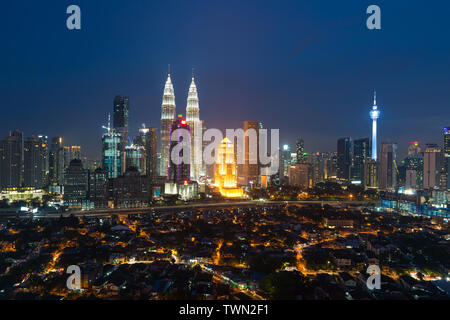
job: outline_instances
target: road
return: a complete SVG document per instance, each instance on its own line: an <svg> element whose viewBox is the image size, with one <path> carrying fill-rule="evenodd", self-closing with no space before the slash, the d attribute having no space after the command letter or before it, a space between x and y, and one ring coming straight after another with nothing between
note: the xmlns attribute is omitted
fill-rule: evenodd
<svg viewBox="0 0 450 320"><path fill-rule="evenodd" d="M211 203L199 203L182 205L168 206L159 206L144 208L105 209L92 210L88 211L71 211L54 213L42 214L5 215L0 216L2 218L21 217L26 218L30 217L39 218L59 218L61 215L67 217L71 215L81 217L79 216L92 217L107 217L114 215L151 213L163 213L168 211L172 213L175 211L186 211L191 209L206 208L204 209L211 208L222 209L233 207L248 207L263 206L292 205L309 205L314 204L336 206L344 206L348 205L357 206L366 205L374 202L372 201L301 201L236 201L238 202L230 201L229 202Z"/></svg>

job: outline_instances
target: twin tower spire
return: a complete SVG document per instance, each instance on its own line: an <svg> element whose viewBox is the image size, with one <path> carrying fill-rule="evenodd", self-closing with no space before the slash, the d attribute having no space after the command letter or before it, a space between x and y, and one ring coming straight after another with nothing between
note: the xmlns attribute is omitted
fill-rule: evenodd
<svg viewBox="0 0 450 320"><path fill-rule="evenodd" d="M172 124L176 119L176 107L174 90L170 72L170 64L169 67L168 76L165 84L161 110L161 147L160 176L167 176L169 163L170 128ZM192 73L192 80L190 85L187 99L186 114L186 119L191 128L197 122L199 122L199 102L197 89L194 78Z"/></svg>
<svg viewBox="0 0 450 320"><path fill-rule="evenodd" d="M176 116L176 107L174 90L169 67L169 73L165 85L163 97L162 102L162 115L161 119L171 119L175 120ZM186 121L199 121L199 102L197 88L195 82L194 75L192 75L192 80L189 88L187 101L186 114Z"/></svg>

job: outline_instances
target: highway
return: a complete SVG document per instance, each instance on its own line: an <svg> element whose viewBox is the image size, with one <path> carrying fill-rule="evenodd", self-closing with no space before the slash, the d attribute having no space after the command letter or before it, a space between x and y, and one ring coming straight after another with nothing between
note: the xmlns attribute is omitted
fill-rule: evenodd
<svg viewBox="0 0 450 320"><path fill-rule="evenodd" d="M203 209L214 208L218 209L250 207L263 206L292 205L309 205L314 204L319 205L342 206L350 205L355 206L367 205L374 202L372 201L258 201L252 200L254 201L231 201L215 203L199 203L170 206L158 206L143 208L104 209L91 210L87 211L80 211L82 210L42 214L20 214L2 215L0 218L22 217L27 218L31 217L36 218L58 218L62 215L64 217L72 216L99 217L109 217L112 215L127 215L132 214L176 212L188 211L192 209Z"/></svg>

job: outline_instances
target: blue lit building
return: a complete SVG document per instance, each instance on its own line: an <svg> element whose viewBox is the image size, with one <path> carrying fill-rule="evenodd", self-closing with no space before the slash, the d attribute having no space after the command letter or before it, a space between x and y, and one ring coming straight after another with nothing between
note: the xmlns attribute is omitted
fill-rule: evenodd
<svg viewBox="0 0 450 320"><path fill-rule="evenodd" d="M110 126L110 122L108 120L108 127L104 127L107 131L102 138L102 168L105 172L108 178L115 178L121 174L121 155L120 146L122 137L120 133L115 132L115 130Z"/></svg>

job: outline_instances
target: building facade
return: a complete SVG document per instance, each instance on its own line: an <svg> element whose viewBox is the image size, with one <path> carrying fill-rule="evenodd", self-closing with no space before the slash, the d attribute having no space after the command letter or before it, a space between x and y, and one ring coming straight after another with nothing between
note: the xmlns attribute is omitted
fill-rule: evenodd
<svg viewBox="0 0 450 320"><path fill-rule="evenodd" d="M190 128L185 119L182 119L180 115L178 120L171 125L170 134L173 140L170 142L169 155L168 181L174 183L180 184L185 182L190 181L190 165L189 161L185 161L186 159L190 159L190 136L189 137L183 136L182 130L186 130L189 135L190 135ZM174 148L181 145L181 143L187 143L187 148L180 148L180 151L174 156L172 155ZM189 141L183 141L187 137ZM185 154L186 150L189 154Z"/></svg>
<svg viewBox="0 0 450 320"><path fill-rule="evenodd" d="M161 124L161 142L160 151L161 155L160 164L160 176L167 176L168 174L169 161L170 155L169 151L170 143L170 132L172 125L175 121L176 110L174 90L169 71L168 77L165 84L164 92L162 101Z"/></svg>
<svg viewBox="0 0 450 320"><path fill-rule="evenodd" d="M423 175L423 189L439 189L441 185L441 175L443 171L444 164L444 158L442 150L438 145L434 144L427 144L424 153L424 159L423 166L424 164Z"/></svg>
<svg viewBox="0 0 450 320"><path fill-rule="evenodd" d="M123 153L125 148L128 144L129 126L129 107L130 109L129 101L129 97L117 95L114 99L113 104L113 127L116 133L119 133L121 136L121 141L119 146L119 150ZM122 168L122 172L123 172L125 168Z"/></svg>
<svg viewBox="0 0 450 320"><path fill-rule="evenodd" d="M297 162L295 163L299 163L301 164L306 163L306 156L304 146L304 140L302 139L297 139L296 142L296 146Z"/></svg>
<svg viewBox="0 0 450 320"><path fill-rule="evenodd" d="M350 137L346 137L338 139L337 144L337 178L339 181L348 182L350 179L350 171L352 163L352 141Z"/></svg>
<svg viewBox="0 0 450 320"><path fill-rule="evenodd" d="M190 176L191 180L199 182L201 176L205 176L205 170L203 164L203 148L202 144L203 122L199 117L199 101L197 88L193 76L191 82L189 89L187 101L186 114L186 121L190 128L191 138L191 145Z"/></svg>
<svg viewBox="0 0 450 320"><path fill-rule="evenodd" d="M64 173L64 155L63 142L62 137L52 137L51 144L49 154L49 185L63 185Z"/></svg>
<svg viewBox="0 0 450 320"><path fill-rule="evenodd" d="M146 207L152 202L152 185L149 178L144 175L140 175L136 168L130 167L124 174L112 179L108 179L108 185L107 190L108 194L109 206L115 208L129 208Z"/></svg>
<svg viewBox="0 0 450 320"><path fill-rule="evenodd" d="M45 173L44 162L45 160L43 156L43 145L40 139L36 137L30 137L25 140L24 145L24 186L30 187L34 187L38 189L42 188L44 185L44 171Z"/></svg>
<svg viewBox="0 0 450 320"><path fill-rule="evenodd" d="M259 161L259 122L255 121L244 121L243 128L244 133L243 138L243 163L237 165L238 171L238 185L250 187L257 186L259 183L260 168Z"/></svg>
<svg viewBox="0 0 450 320"><path fill-rule="evenodd" d="M379 180L380 189L385 190L394 190L397 186L397 143L381 143L380 161Z"/></svg>
<svg viewBox="0 0 450 320"><path fill-rule="evenodd" d="M23 183L23 162L24 158L23 151L23 147L24 143L23 138L23 133L18 130L16 130L9 133L9 134L4 140L0 141L0 179L1 183L0 186L2 189L7 188L14 188L21 187Z"/></svg>
<svg viewBox="0 0 450 320"><path fill-rule="evenodd" d="M157 175L157 134L155 128L141 128L138 135L135 140L135 144L144 147L144 159L145 169L143 174L148 175L153 182Z"/></svg>
<svg viewBox="0 0 450 320"><path fill-rule="evenodd" d="M296 163L298 164L291 164L288 171L289 173L289 185L299 187L303 189L307 189L311 186L310 178L311 169L310 171L310 165L305 163L301 164Z"/></svg>
<svg viewBox="0 0 450 320"><path fill-rule="evenodd" d="M145 173L145 149L143 146L135 145L130 145L132 146L127 146L125 147L124 158L123 162L125 163L125 168L127 169L131 167L135 167L138 171L140 174L144 175Z"/></svg>
<svg viewBox="0 0 450 320"><path fill-rule="evenodd" d="M102 168L106 173L108 178L115 178L122 174L122 158L120 148L121 143L122 139L120 133L116 133L114 129L108 126L107 131L102 137Z"/></svg>
<svg viewBox="0 0 450 320"><path fill-rule="evenodd" d="M351 181L364 181L364 164L371 156L370 142L369 138L363 138L354 140L353 145L353 151L352 153L353 157L351 171Z"/></svg>

